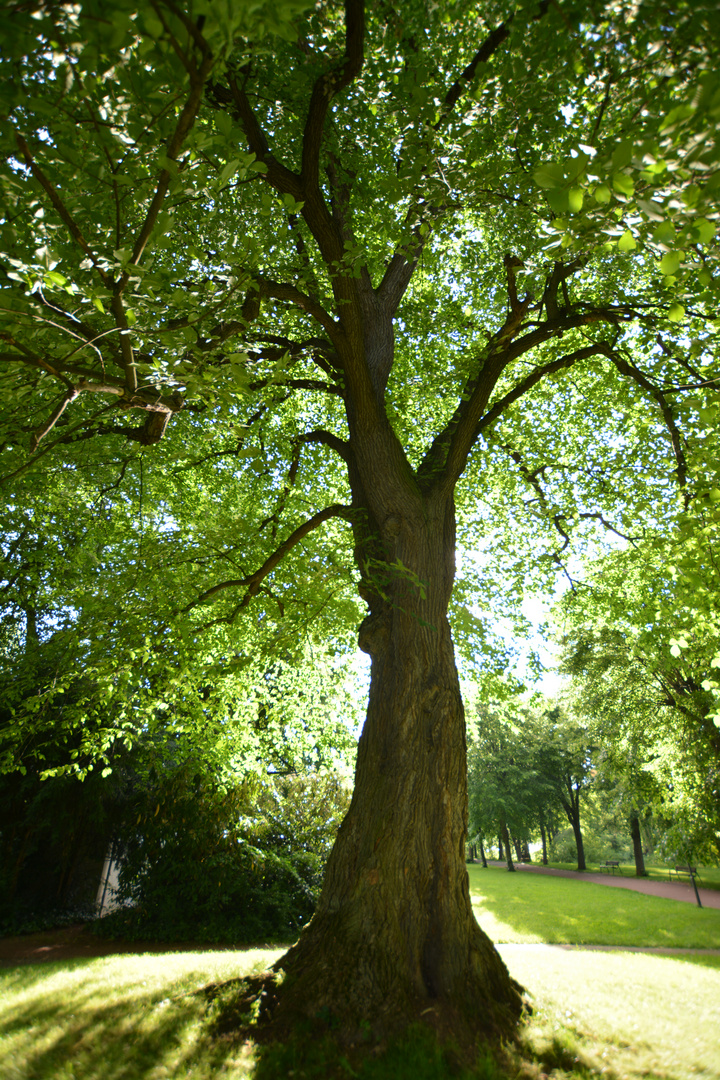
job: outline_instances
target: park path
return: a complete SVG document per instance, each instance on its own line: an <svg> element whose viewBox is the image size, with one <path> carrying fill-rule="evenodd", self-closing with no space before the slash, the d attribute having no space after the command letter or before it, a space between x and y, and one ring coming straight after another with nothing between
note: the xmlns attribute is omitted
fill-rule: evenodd
<svg viewBox="0 0 720 1080"><path fill-rule="evenodd" d="M695 892L691 883L664 881L631 877L609 873L592 873L563 870L524 863L515 863L516 870L524 872L532 872L578 879L585 882L590 882L610 887L623 888L663 898L696 904ZM720 891L699 887L698 890L703 907L720 909ZM504 862L488 859L488 865L497 866L506 866Z"/></svg>

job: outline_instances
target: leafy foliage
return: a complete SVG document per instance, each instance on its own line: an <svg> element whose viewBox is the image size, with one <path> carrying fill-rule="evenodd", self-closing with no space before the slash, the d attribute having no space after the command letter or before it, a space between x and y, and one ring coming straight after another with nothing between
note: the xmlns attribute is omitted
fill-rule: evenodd
<svg viewBox="0 0 720 1080"><path fill-rule="evenodd" d="M350 798L338 775L326 774L248 779L232 786L220 785L212 775L198 773L192 759L167 768L135 791L115 849L121 865L117 902L126 906L101 920L100 933L152 939L250 942L293 938L313 913L326 860Z"/></svg>

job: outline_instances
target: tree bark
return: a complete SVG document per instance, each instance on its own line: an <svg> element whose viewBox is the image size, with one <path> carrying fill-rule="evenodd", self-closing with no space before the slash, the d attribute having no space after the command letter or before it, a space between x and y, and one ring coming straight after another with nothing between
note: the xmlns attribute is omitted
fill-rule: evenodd
<svg viewBox="0 0 720 1080"><path fill-rule="evenodd" d="M515 868L512 857L510 836L506 824L503 822L501 826L501 838L503 842L505 851L505 857L507 864L508 871L515 872Z"/></svg>
<svg viewBox="0 0 720 1080"><path fill-rule="evenodd" d="M584 851L584 844L579 817L579 808L574 807L570 819L575 839L577 855L577 867L578 871L586 871L586 863Z"/></svg>
<svg viewBox="0 0 720 1080"><path fill-rule="evenodd" d="M480 844L480 852L482 865L486 869L488 865L483 843L481 839Z"/></svg>
<svg viewBox="0 0 720 1080"><path fill-rule="evenodd" d="M561 794L561 801L569 822L573 830L577 854L578 872L587 870L584 849L584 845L580 822L580 787L574 787L571 776L567 775L564 780L565 791Z"/></svg>
<svg viewBox="0 0 720 1080"><path fill-rule="evenodd" d="M504 861L504 851L502 837L500 834L498 837L498 858L500 862Z"/></svg>
<svg viewBox="0 0 720 1080"><path fill-rule="evenodd" d="M373 660L367 717L359 743L353 798L330 858L316 913L296 944L276 965L286 972L276 1011L277 1018L332 1016L334 1032L350 1041L359 1037L362 1023L381 1036L420 1018L438 1024L452 1016L454 1034L464 1023L468 1032L496 1037L511 1034L521 1013L520 990L472 913L465 857L467 834L467 775L464 713L446 610L454 573L454 510L451 501L441 507L425 505L413 518L391 522L383 537L387 562L382 598L371 596L371 612L360 628L360 644ZM386 575L399 562L404 572Z"/></svg>
<svg viewBox="0 0 720 1080"><path fill-rule="evenodd" d="M542 864L546 866L548 864L547 847L547 836L545 826L541 821L540 827L542 846Z"/></svg>
<svg viewBox="0 0 720 1080"><path fill-rule="evenodd" d="M636 872L636 876L642 877L648 876L644 863L644 858L638 811L634 809L629 816L629 822L634 854Z"/></svg>

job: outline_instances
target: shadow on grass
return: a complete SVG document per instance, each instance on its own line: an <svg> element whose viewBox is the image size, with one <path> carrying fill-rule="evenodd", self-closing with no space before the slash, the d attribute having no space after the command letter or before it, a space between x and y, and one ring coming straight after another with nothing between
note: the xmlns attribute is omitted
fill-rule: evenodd
<svg viewBox="0 0 720 1080"><path fill-rule="evenodd" d="M58 965L43 965L41 972L18 971L17 981L6 974L2 982L3 996L7 1002L13 982L22 982L22 991L14 1004L4 1006L0 1023L0 1074L4 1080L63 1080L77 1077L122 1080L193 1075L191 1067L200 1052L204 1068L197 1077L211 1075L226 1059L228 1046L195 1037L206 1007L196 993L177 993L165 998L168 988L154 987L139 993L136 986L117 987L100 972L95 976L92 960ZM85 968L85 976L69 993L65 979L54 984L55 967L63 977L76 968Z"/></svg>

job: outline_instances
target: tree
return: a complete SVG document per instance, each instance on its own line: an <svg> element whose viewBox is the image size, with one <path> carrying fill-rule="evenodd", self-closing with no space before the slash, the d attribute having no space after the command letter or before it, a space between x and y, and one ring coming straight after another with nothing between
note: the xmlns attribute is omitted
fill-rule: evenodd
<svg viewBox="0 0 720 1080"><path fill-rule="evenodd" d="M345 588L351 559L366 612L358 639L373 661L367 716L359 746L354 797L332 853L316 915L280 965L285 971L276 1017L311 1016L329 1008L341 1034L354 1039L361 1018L382 1034L416 1016L450 1017L466 1038L511 1032L521 1011L519 991L472 915L464 860L467 808L464 717L448 616L454 584L457 523L464 547L493 547L496 565L516 564L507 591L529 571L521 553L531 550L547 580L567 546L596 524L625 533L631 523L673 517L677 482L689 495L687 456L670 399L687 388L686 337L698 342L692 382L712 387L713 215L709 178L717 159L717 142L702 135L716 108L712 61L716 31L711 8L641 4L632 16L609 5L580 11L570 4L465 5L321 6L289 24L291 4L264 9L164 1L116 4L111 26L95 0L76 7L11 6L5 83L4 252L5 484L13 499L26 499L42 469L78 470L122 457L127 444L198 446L192 469L221 462L215 481L246 493L248 554L229 578L215 559L195 581L183 577L164 616L187 635L223 633L241 616L286 620L293 592L320 602L333 578ZM323 527L340 560L305 553ZM118 423L118 412L141 415L141 423ZM455 621L461 638L471 620L459 611ZM691 111L666 129L673 107ZM351 556L340 523L352 530Z"/></svg>
<svg viewBox="0 0 720 1080"><path fill-rule="evenodd" d="M667 851L677 859L717 858L720 835L720 733L718 729L714 666L719 648L712 596L715 590L715 512L705 504L699 512L699 522L684 514L679 528L668 535L645 538L644 542L591 563L586 570L584 587L564 599L559 613L564 625L564 670L571 676L577 711L594 716L603 753L602 770L615 778L625 793L622 800L631 821L637 851L639 839L637 824L632 825L636 812L650 806L665 824Z"/></svg>
<svg viewBox="0 0 720 1080"><path fill-rule="evenodd" d="M478 709L479 718L469 725L469 802L470 830L485 837L500 836L506 852L509 870L513 870L508 831L516 842L527 842L539 829L543 838L543 861L547 862L545 828L558 808L556 775L548 770L551 757L549 746L550 734L546 716L518 703L503 703L491 708L481 705Z"/></svg>

